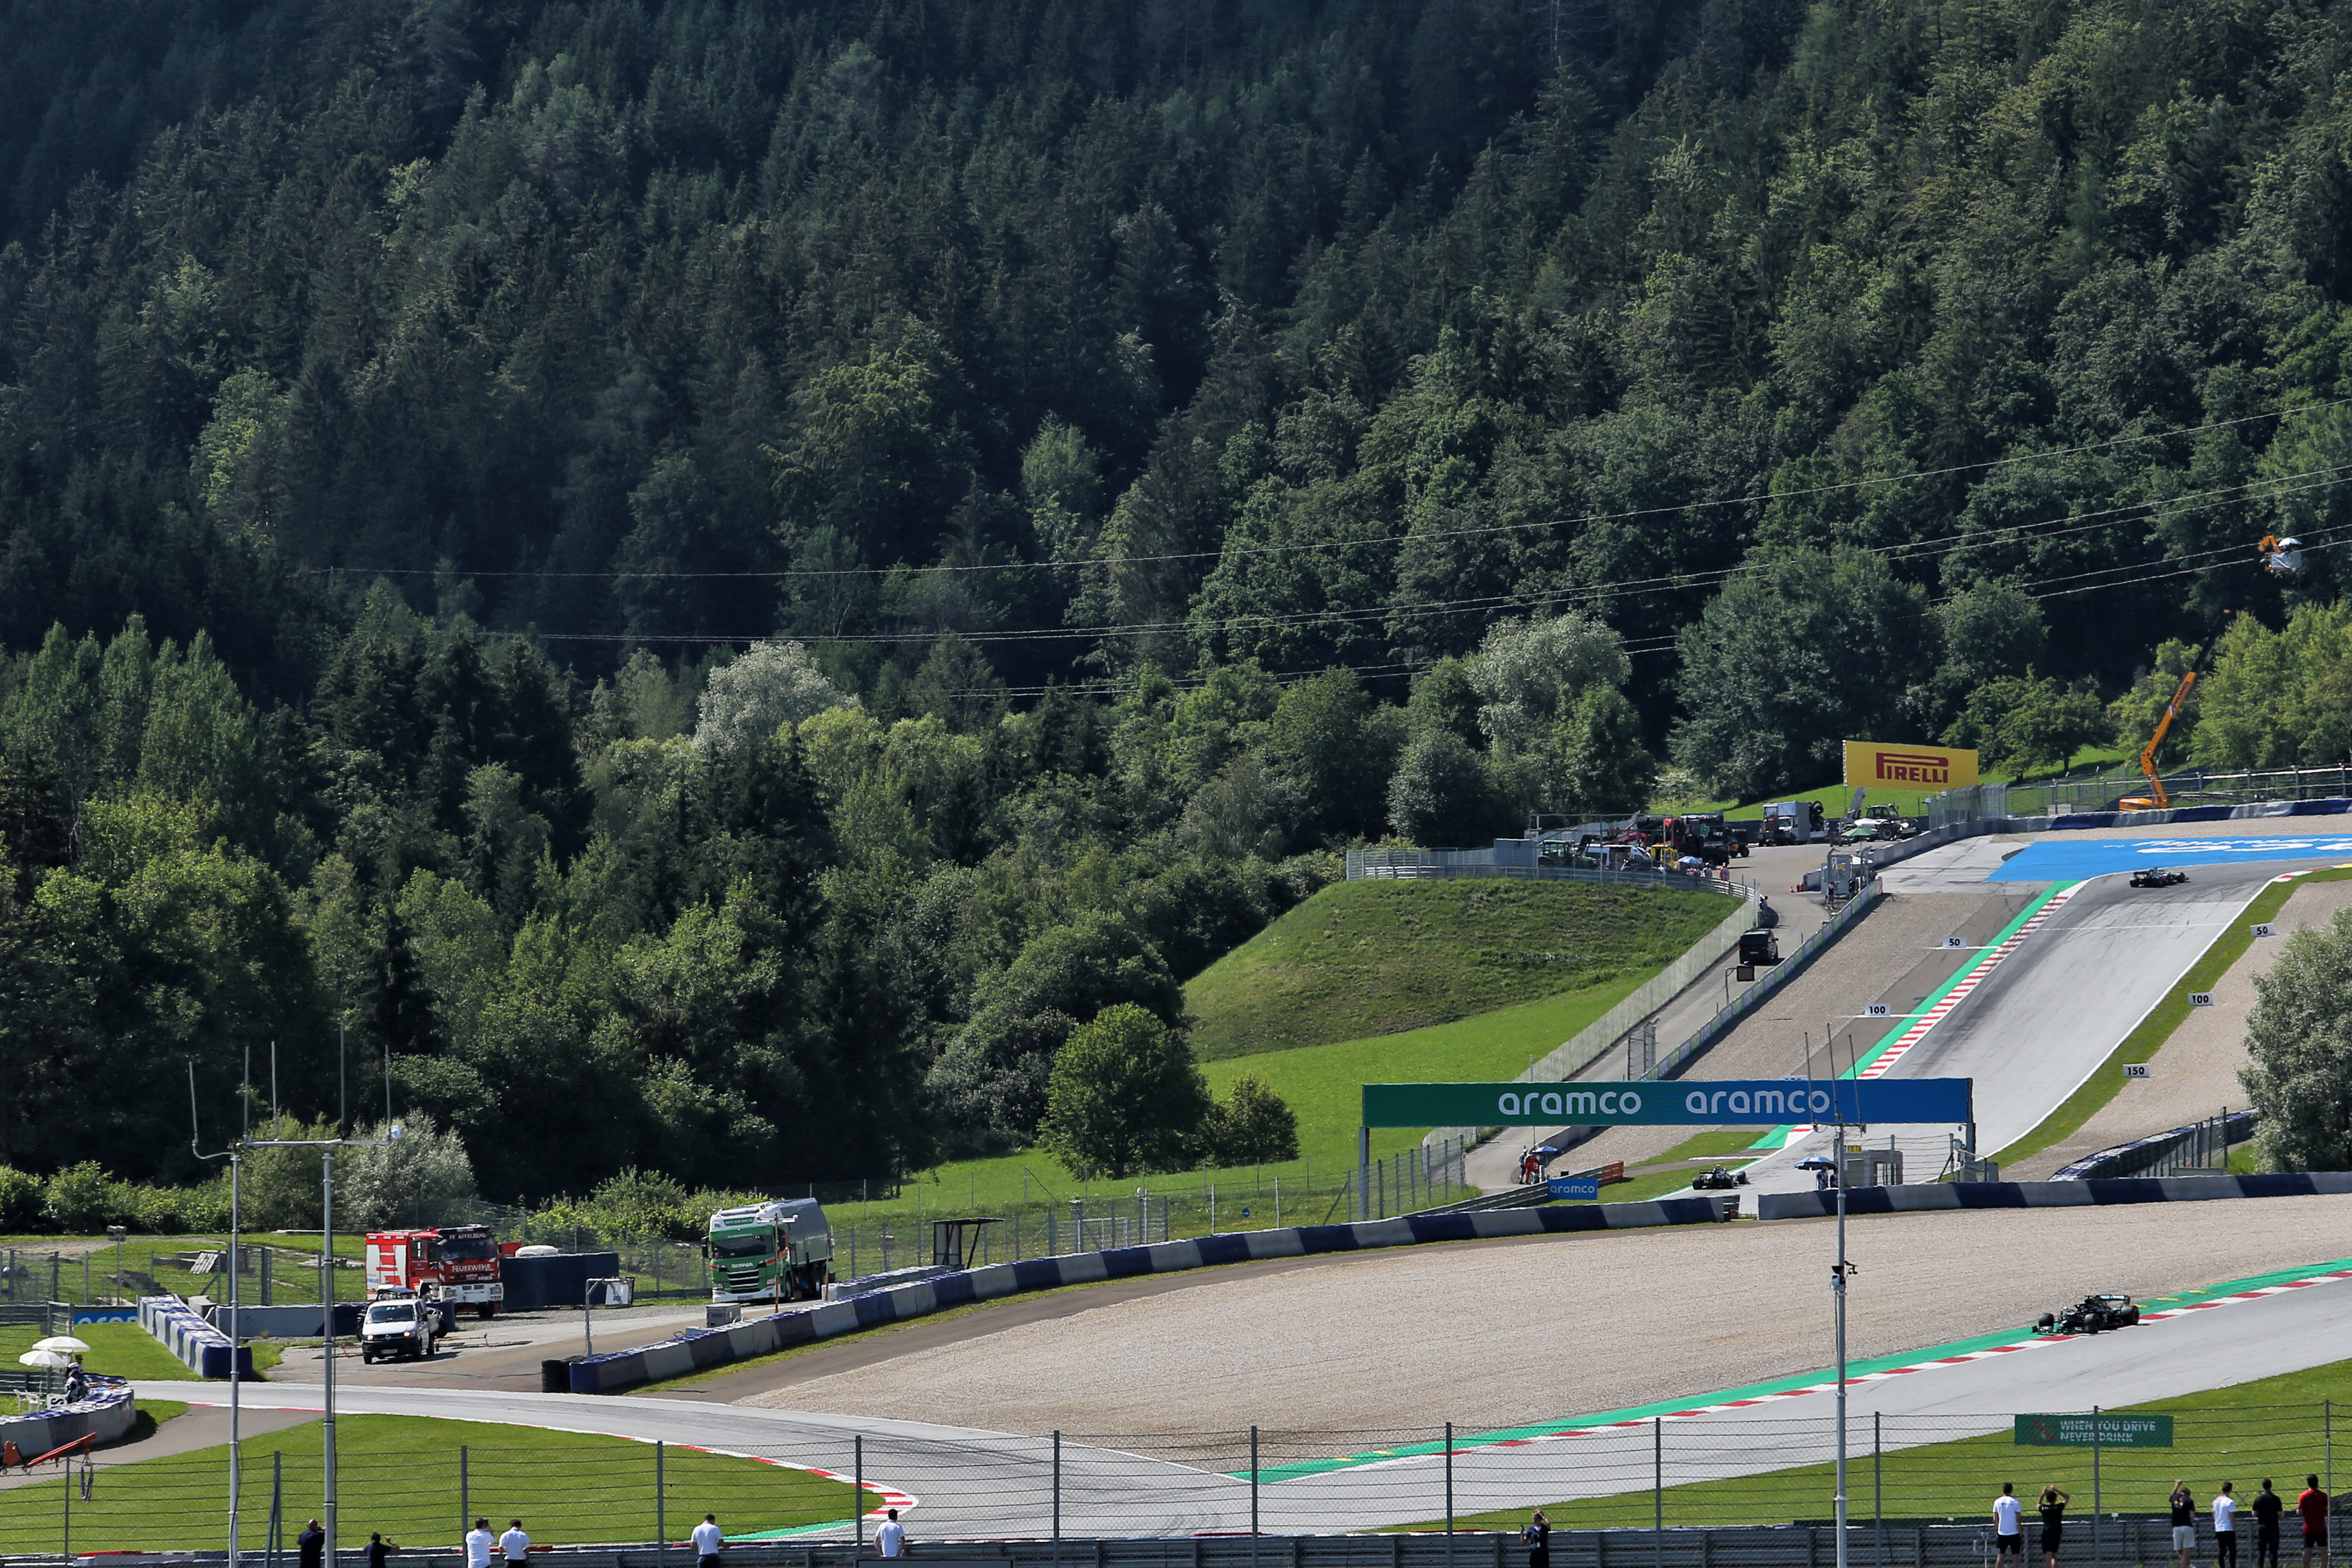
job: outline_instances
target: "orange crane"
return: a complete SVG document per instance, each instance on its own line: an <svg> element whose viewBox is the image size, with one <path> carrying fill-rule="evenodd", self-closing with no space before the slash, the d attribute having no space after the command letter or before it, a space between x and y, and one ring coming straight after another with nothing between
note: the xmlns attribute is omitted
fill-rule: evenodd
<svg viewBox="0 0 2352 1568"><path fill-rule="evenodd" d="M2126 797L2118 802L2117 809L2126 811L2168 808L2170 802L2155 765L2157 753L2169 729L2180 712L2197 679L2197 673L2192 669L2185 674L2173 698L2156 726L2150 740L2140 755L2139 765L2149 784L2151 795L2145 797Z"/></svg>

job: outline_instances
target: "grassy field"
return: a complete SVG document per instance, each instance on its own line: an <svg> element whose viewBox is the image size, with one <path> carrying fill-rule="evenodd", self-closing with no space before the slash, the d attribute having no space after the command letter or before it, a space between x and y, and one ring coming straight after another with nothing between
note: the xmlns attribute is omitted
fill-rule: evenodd
<svg viewBox="0 0 2352 1568"><path fill-rule="evenodd" d="M106 1245L60 1257L53 1272L50 1253L99 1241L103 1237L49 1236L0 1237L0 1249L13 1249L26 1275L17 1282L17 1300L131 1300L145 1290L142 1279L151 1279L165 1291L185 1297L205 1294L225 1300L227 1282L225 1274L194 1275L180 1260L205 1251L226 1253L226 1234L131 1237L120 1250ZM247 1234L244 1297L251 1304L262 1304L257 1261L265 1249L272 1254L271 1300L278 1304L314 1302L319 1299L318 1241L316 1232L307 1236L282 1233ZM363 1237L338 1234L334 1253L340 1264L334 1272L335 1300L348 1301L364 1300ZM115 1281L119 1256L121 1270L131 1278Z"/></svg>
<svg viewBox="0 0 2352 1568"><path fill-rule="evenodd" d="M1714 896L1566 883L1470 879L1448 881L1361 880L1328 887L1196 977L1185 989L1196 1053L1205 1061L1353 1041L1462 1020L1536 999L1590 990L1633 973L1648 973L1675 958L1725 917L1727 907Z"/></svg>
<svg viewBox="0 0 2352 1568"><path fill-rule="evenodd" d="M137 1323L79 1324L72 1332L92 1347L84 1363L92 1372L134 1379L155 1380L194 1380L195 1374ZM0 1326L0 1364L16 1366L16 1358L45 1335L37 1326Z"/></svg>
<svg viewBox="0 0 2352 1568"><path fill-rule="evenodd" d="M2116 1407L2116 1414L2168 1414L2174 1417L2174 1447L2161 1449L2109 1447L2101 1455L2101 1500L2105 1510L2144 1514L2158 1510L2174 1479L2187 1478L2202 1503L2228 1479L2245 1500L2267 1475L2291 1503L2305 1474L2324 1468L2332 1417L2323 1402L2352 1396L2352 1361L2147 1405ZM2020 1447L2011 1431L1907 1447L1933 1418L1887 1419L1887 1449L1874 1468L1872 1423L1866 1415L1856 1420L1848 1483L1853 1517L1867 1521L1879 1507L1889 1519L1985 1519L2001 1483L2013 1481L2021 1497L2051 1483L2072 1494L2069 1530L2086 1529L2092 1500L2092 1452L2085 1448ZM1769 1524L1828 1518L1834 1468L1824 1463L1664 1489L1664 1515L1666 1525ZM1654 1494L1645 1487L1636 1491L1543 1504L1556 1529L1642 1528L1654 1522ZM1518 1529L1529 1510L1457 1517L1456 1529ZM1442 1519L1399 1529L1444 1528ZM1669 1475L1676 1436L1668 1425Z"/></svg>
<svg viewBox="0 0 2352 1568"><path fill-rule="evenodd" d="M2147 1062L2190 1014L2189 994L2210 991L2252 944L2250 926L2273 920L2298 887L2309 882L2352 879L2352 870L2333 869L2316 872L2291 882L2266 885L2189 971L2072 1096L2030 1133L1992 1156L2004 1166L2032 1156L2071 1137L2123 1089L2125 1065Z"/></svg>
<svg viewBox="0 0 2352 1568"><path fill-rule="evenodd" d="M656 1521L655 1453L652 1446L624 1439L500 1425L360 1415L338 1422L340 1520L345 1545L362 1543L373 1530L412 1547L449 1545L461 1536L460 1448L465 1448L465 1498L474 1512L503 1521L520 1514L536 1543L654 1540ZM77 1552L217 1549L223 1544L227 1447L224 1446L126 1465L102 1474L92 1502L72 1501L72 1548ZM758 1461L672 1447L662 1457L665 1523L673 1541L714 1507L730 1537L848 1520L854 1490L848 1484ZM320 1426L311 1422L242 1443L246 1547L258 1550L269 1507L274 1455L281 1467L286 1546L319 1509L322 1475ZM62 1545L66 1482L57 1481L0 1492L0 1554L56 1551Z"/></svg>

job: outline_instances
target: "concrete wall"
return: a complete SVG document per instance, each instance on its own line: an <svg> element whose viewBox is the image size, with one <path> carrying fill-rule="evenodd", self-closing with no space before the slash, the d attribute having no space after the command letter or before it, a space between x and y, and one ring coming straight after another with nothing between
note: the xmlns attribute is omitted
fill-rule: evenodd
<svg viewBox="0 0 2352 1568"><path fill-rule="evenodd" d="M23 1459L36 1458L86 1436L94 1436L100 1444L115 1442L130 1433L137 1415L130 1384L121 1380L93 1376L90 1396L76 1404L21 1415L0 1417L0 1443L14 1443Z"/></svg>

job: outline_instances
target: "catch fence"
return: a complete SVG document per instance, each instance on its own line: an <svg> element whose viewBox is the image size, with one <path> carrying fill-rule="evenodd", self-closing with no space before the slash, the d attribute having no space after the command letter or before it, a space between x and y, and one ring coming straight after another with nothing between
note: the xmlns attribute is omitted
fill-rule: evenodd
<svg viewBox="0 0 2352 1568"><path fill-rule="evenodd" d="M881 1506L902 1506L915 1538L933 1549L958 1541L1208 1537L1309 1538L1374 1532L1515 1531L1539 1505L1554 1526L1555 1563L1580 1565L1788 1563L1802 1532L1832 1518L1835 1425L1829 1416L1740 1412L1657 1418L1342 1429L1268 1426L1190 1433L1005 1434L950 1428L861 1433L848 1423L790 1426L766 1447L686 1448L570 1434L475 1426L482 1440L427 1448L375 1417L344 1417L339 1478L341 1535L351 1543L380 1530L415 1552L454 1545L469 1517L522 1518L538 1544L676 1541L709 1510L738 1543L825 1544L866 1536ZM2291 1500L2310 1473L2333 1493L2333 1404L2172 1411L2165 1447L2022 1447L2011 1415L1853 1415L1848 1426L1853 1562L1892 1568L1979 1563L1991 1554L1985 1522L2003 1482L2029 1502L2047 1485L2071 1494L2062 1564L2159 1563L2170 1555L2162 1507L2177 1476L2196 1477L2201 1502L2227 1479L2249 1505L2266 1476ZM0 1489L0 1554L217 1549L226 1509L226 1453L215 1448L100 1470L88 1495L74 1476ZM316 1426L250 1440L244 1472L245 1546L267 1561L274 1510L280 1558L323 1494ZM1704 1533L1771 1528L1779 1554L1714 1556ZM2135 1442L2151 1436L2138 1412Z"/></svg>
<svg viewBox="0 0 2352 1568"><path fill-rule="evenodd" d="M2055 780L2032 784L1990 783L1952 790L1922 801L1929 828L1982 818L2030 818L2116 810L2123 798L2147 798L2147 777L2136 770L2115 770L2092 777ZM2328 766L2265 771L2219 771L2194 767L2160 773L2174 807L2245 805L2258 803L2332 800L2352 795L2352 763Z"/></svg>

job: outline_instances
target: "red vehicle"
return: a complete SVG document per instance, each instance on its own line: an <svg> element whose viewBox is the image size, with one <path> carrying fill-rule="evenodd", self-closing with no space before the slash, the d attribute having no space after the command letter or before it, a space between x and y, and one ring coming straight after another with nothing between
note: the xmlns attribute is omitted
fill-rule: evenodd
<svg viewBox="0 0 2352 1568"><path fill-rule="evenodd" d="M395 1290L414 1291L422 1300L473 1309L480 1318L490 1319L505 1295L500 1277L502 1260L515 1252L520 1243L499 1243L487 1226L469 1225L373 1233L366 1237L365 1268L370 1295Z"/></svg>

